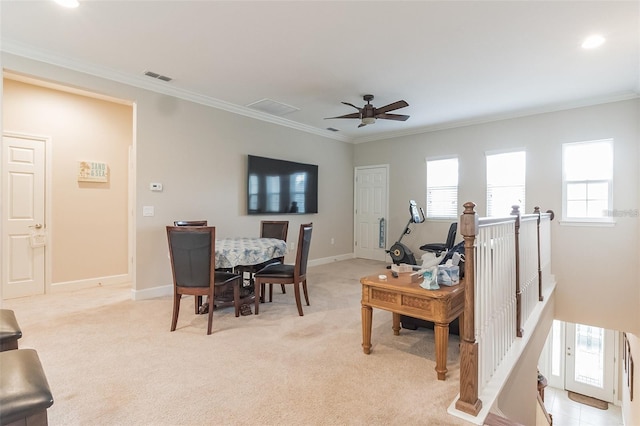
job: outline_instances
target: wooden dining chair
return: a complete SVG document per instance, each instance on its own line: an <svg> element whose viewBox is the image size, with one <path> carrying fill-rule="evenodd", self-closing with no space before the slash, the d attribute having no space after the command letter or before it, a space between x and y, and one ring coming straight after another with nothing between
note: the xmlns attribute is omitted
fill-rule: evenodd
<svg viewBox="0 0 640 426"><path fill-rule="evenodd" d="M208 224L207 220L197 220L193 221L174 221L174 226L207 226ZM195 311L195 315L200 313L200 308L202 304L202 298L203 297L200 296L196 297Z"/></svg>
<svg viewBox="0 0 640 426"><path fill-rule="evenodd" d="M239 316L240 305L239 292L242 279L241 275L215 270L215 227L166 226L174 288L174 299L171 332L176 329L182 295L193 295L196 299L196 312L202 296L207 296L209 305L207 335L211 334L213 310L216 294L220 294L228 285L233 285L235 312L236 316Z"/></svg>
<svg viewBox="0 0 640 426"><path fill-rule="evenodd" d="M261 221L260 234L260 238L273 238L282 240L286 242L288 231L288 221ZM273 263L284 263L284 257L278 257L256 265L240 265L236 267L235 271L241 274L248 273L250 282L254 283L254 275L256 272ZM284 283L281 287L283 293L286 293Z"/></svg>
<svg viewBox="0 0 640 426"><path fill-rule="evenodd" d="M300 225L300 229L295 264L272 264L255 273L254 277L255 283L255 315L259 313L260 298L264 298L265 289L264 285L269 284L269 301L272 302L272 290L273 284L293 284L296 303L299 315L303 316L302 306L300 296L300 285L301 283L307 306L310 305L309 301L306 276L307 270L307 264L311 240L312 230L312 223Z"/></svg>

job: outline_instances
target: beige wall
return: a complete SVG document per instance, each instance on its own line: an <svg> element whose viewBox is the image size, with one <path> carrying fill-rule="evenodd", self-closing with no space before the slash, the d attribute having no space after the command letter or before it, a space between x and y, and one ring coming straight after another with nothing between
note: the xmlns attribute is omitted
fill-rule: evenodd
<svg viewBox="0 0 640 426"><path fill-rule="evenodd" d="M172 97L2 52L2 62L5 69L118 98L135 103L135 139L134 144L136 175L134 189L136 201L134 214L135 234L134 240L136 261L134 267L135 297L151 297L166 292L166 287L171 285L165 226L178 219L206 219L217 228L217 236L258 236L260 220L267 218L290 220L289 242L297 240L299 224L312 221L314 226L310 260L328 261L353 254L353 145L234 114L196 102ZM316 164L319 168L319 213L306 215L262 216L246 216L246 154L251 154ZM142 206L154 206L155 217L142 217ZM162 193L148 190L151 182L161 182L164 186ZM287 261L293 261L293 254L288 254Z"/></svg>
<svg viewBox="0 0 640 426"><path fill-rule="evenodd" d="M51 284L56 284L108 277L128 275L127 251L128 245L128 154L133 138L133 107L11 80L4 79L3 108L3 130L50 137L51 143L52 181L48 183L52 202L52 213L51 222L47 224L51 237L52 263ZM110 167L109 183L89 183L77 181L78 164L80 160L106 162Z"/></svg>
<svg viewBox="0 0 640 426"><path fill-rule="evenodd" d="M259 220L268 219L289 220L288 242L297 241L299 225L310 221L314 223L310 260L352 253L353 166L352 145L331 140L193 103L152 93L145 93L137 98L138 112L137 183L137 283L139 290L170 284L165 226L175 220L204 219L216 227L217 236L222 238L236 236L259 236ZM316 164L319 166L319 214L267 216L247 216L246 211L246 163L248 154ZM140 217L143 206L155 206L155 217ZM165 190L160 193L148 191L149 182L161 182ZM291 252L287 257L286 262L295 262L295 253ZM331 237L335 237L335 245L330 244ZM141 269L143 265L154 267Z"/></svg>
<svg viewBox="0 0 640 426"><path fill-rule="evenodd" d="M559 219L562 215L561 182L561 151L562 143L614 138L614 210L639 209L639 180L640 100L636 99L464 127L356 145L355 166L390 163L390 236L394 237L400 234L408 219L408 199L414 199L424 207L426 200L425 170L427 157L459 155L459 202L472 201L476 203L478 214L486 215L484 154L489 150L524 149L527 153L526 211L531 212L536 204L544 210L553 209L557 215L552 224L552 270L558 281L555 318L565 321L593 325L616 330L635 331L640 327L640 290L637 264L640 257L638 242L640 217L618 217L614 227L593 227L561 225ZM426 242L443 240L449 223L429 221L419 225L413 225L414 231L402 241L420 256L418 247Z"/></svg>

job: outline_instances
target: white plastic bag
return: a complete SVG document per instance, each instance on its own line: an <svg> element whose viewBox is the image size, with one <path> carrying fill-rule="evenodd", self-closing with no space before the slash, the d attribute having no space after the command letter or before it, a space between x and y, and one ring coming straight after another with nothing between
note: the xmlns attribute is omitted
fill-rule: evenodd
<svg viewBox="0 0 640 426"><path fill-rule="evenodd" d="M440 288L437 282L437 266L433 266L426 269L423 274L423 282L419 285L423 288L430 290L435 290Z"/></svg>

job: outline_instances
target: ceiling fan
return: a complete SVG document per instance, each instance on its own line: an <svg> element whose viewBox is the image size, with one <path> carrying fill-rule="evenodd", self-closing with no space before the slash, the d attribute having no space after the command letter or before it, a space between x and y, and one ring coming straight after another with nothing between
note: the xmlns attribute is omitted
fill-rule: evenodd
<svg viewBox="0 0 640 426"><path fill-rule="evenodd" d="M401 121L406 121L409 117L408 115L394 114L390 114L387 112L406 107L409 105L406 101L402 100L395 102L379 108L374 107L370 102L374 99L374 95L368 94L363 96L363 100L368 103L361 108L347 102L343 102L341 103L356 108L358 112L335 117L330 117L326 119L352 118L361 120L361 122L358 126L358 128L375 123L376 119L387 119Z"/></svg>

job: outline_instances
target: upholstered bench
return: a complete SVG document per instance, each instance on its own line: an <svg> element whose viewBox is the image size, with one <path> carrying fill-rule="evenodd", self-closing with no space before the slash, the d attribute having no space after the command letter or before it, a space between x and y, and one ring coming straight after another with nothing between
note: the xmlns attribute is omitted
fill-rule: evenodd
<svg viewBox="0 0 640 426"><path fill-rule="evenodd" d="M6 309L0 309L0 351L2 351L18 349L18 341L22 336L22 332L19 326L13 311Z"/></svg>
<svg viewBox="0 0 640 426"><path fill-rule="evenodd" d="M0 425L17 426L43 426L48 424L46 411L53 403L53 398L43 369L36 351L32 349L18 349L0 352Z"/></svg>

